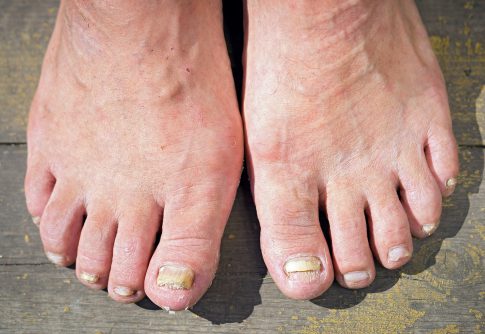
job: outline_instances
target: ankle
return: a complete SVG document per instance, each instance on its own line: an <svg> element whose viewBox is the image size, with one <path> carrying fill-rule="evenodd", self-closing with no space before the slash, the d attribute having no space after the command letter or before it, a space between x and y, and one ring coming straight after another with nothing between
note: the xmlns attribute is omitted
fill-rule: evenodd
<svg viewBox="0 0 485 334"><path fill-rule="evenodd" d="M332 40L347 35L354 35L355 32L360 32L368 30L373 20L368 19L372 17L377 6L385 6L374 0L348 0L344 1L334 0L315 1L307 0L290 0L282 1L272 0L268 1L248 0L248 19L251 20L251 17L262 17L266 20L273 21L268 24L279 29L284 30L284 34L291 37L291 35L303 42L306 38L311 41L315 38Z"/></svg>
<svg viewBox="0 0 485 334"><path fill-rule="evenodd" d="M199 28L218 20L222 21L222 6L220 0L202 1L179 1L175 0L155 1L113 0L91 2L76 0L65 0L61 3L60 12L61 24L65 24L70 32L69 39L98 41L104 45L109 44L113 45L135 47L139 45L149 45L160 44L175 37L182 41L201 34L206 30Z"/></svg>

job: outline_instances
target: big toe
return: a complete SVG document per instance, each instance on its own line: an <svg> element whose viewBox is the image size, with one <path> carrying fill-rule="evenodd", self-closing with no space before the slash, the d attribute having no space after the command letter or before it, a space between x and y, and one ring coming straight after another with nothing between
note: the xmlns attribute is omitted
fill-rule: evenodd
<svg viewBox="0 0 485 334"><path fill-rule="evenodd" d="M333 280L333 272L327 244L320 226L318 216L318 190L304 182L300 182L288 177L280 179L275 178L275 173L270 173L274 176L268 176L254 184L254 193L258 215L261 226L261 246L264 259L272 278L283 293L290 298L299 299L310 299L318 296L328 289Z"/></svg>
<svg viewBox="0 0 485 334"><path fill-rule="evenodd" d="M177 311L186 309L194 305L203 295L210 286L215 276L219 259L219 251L222 234L232 206L233 196L228 195L226 187L208 187L212 189L201 189L180 195L173 195L165 205L164 211L162 235L159 243L151 259L145 280L145 292L151 300L164 309Z"/></svg>

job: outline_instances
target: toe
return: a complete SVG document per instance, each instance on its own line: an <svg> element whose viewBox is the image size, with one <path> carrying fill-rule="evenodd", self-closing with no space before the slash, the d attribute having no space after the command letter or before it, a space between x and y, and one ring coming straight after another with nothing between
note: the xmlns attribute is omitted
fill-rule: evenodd
<svg viewBox="0 0 485 334"><path fill-rule="evenodd" d="M411 257L413 249L411 233L406 213L398 197L396 188L390 184L387 186L383 185L375 189L367 194L368 202L368 216L371 244L375 255L384 267L390 269L394 269L403 265L409 261Z"/></svg>
<svg viewBox="0 0 485 334"><path fill-rule="evenodd" d="M455 189L457 182L457 178L459 171L458 153L455 139L451 127L443 128L439 128L435 126L430 132L426 149L426 156L429 167L444 197L450 196Z"/></svg>
<svg viewBox="0 0 485 334"><path fill-rule="evenodd" d="M160 208L153 202L150 204L131 204L126 203L121 207L130 208L130 211L122 213L118 220L117 234L115 240L113 248L113 255L109 277L108 290L110 297L119 302L128 303L139 301L145 296L144 287L144 280L147 270L148 265L154 246L156 234L159 228L160 222Z"/></svg>
<svg viewBox="0 0 485 334"><path fill-rule="evenodd" d="M60 266L67 266L75 262L79 238L82 226L84 210L85 211L81 197L78 194L75 187L62 184L58 182L55 187L42 215L40 225L40 234L45 252L50 261Z"/></svg>
<svg viewBox="0 0 485 334"><path fill-rule="evenodd" d="M320 226L318 216L318 191L316 186L309 186L307 182L302 182L289 178L277 180L269 176L254 184L254 193L258 215L261 226L261 247L264 259L272 278L282 292L290 298L299 299L310 299L320 295L331 286L334 276L327 244Z"/></svg>
<svg viewBox="0 0 485 334"><path fill-rule="evenodd" d="M107 287L112 258L114 242L117 226L112 214L105 213L103 209L99 208L100 209L88 210L88 214L81 233L78 249L76 263L76 274L81 283L91 288L98 289L102 289Z"/></svg>
<svg viewBox="0 0 485 334"><path fill-rule="evenodd" d="M160 242L151 260L145 281L145 290L150 299L162 308L176 311L186 309L196 303L208 289L214 279L218 264L221 238L232 206L233 196L228 196L226 187L215 189L215 183L208 186L196 186L191 188L191 193L173 194L165 204L163 222L163 229ZM235 185L230 187L235 189Z"/></svg>
<svg viewBox="0 0 485 334"><path fill-rule="evenodd" d="M48 168L39 163L29 161L24 185L27 207L29 212L32 217L33 221L36 225L39 225L41 216L42 216L44 209L50 198L55 182L53 175L49 172Z"/></svg>
<svg viewBox="0 0 485 334"><path fill-rule="evenodd" d="M435 231L439 224L441 212L442 194L427 164L423 150L419 149L413 154L407 154L407 159L401 162L401 169L399 174L401 185L400 193L403 206L406 212L412 233L415 237L422 238L429 236Z"/></svg>
<svg viewBox="0 0 485 334"><path fill-rule="evenodd" d="M364 203L363 199L355 194L355 190L340 187L335 191L327 190L327 200L325 205L330 226L333 253L334 267L336 279L342 286L349 288L362 288L367 286L374 280L375 274L374 262L367 237L367 229L364 211Z"/></svg>

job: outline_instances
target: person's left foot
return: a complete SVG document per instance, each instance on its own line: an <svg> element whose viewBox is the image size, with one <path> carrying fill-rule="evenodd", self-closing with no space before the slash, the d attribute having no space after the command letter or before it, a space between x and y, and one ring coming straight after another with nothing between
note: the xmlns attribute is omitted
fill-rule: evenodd
<svg viewBox="0 0 485 334"><path fill-rule="evenodd" d="M415 5L412 1L351 0L301 1L279 0L247 0L245 67L244 117L247 140L247 155L255 202L261 225L261 245L265 261L273 279L285 294L294 298L310 298L318 296L331 285L335 272L338 283L349 288L359 288L369 285L376 275L371 249L384 267L391 269L400 267L410 259L412 252L411 234L421 238L430 235L438 226L441 210L441 197L450 195L455 186L458 169L457 149L452 131L445 87L441 73ZM318 221L319 205L324 208L329 219L333 252L333 263Z"/></svg>

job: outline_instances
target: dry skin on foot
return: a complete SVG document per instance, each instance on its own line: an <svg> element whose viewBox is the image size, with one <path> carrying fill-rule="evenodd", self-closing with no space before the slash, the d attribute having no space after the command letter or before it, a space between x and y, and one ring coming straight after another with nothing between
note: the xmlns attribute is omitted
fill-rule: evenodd
<svg viewBox="0 0 485 334"><path fill-rule="evenodd" d="M361 288L370 284L375 276L374 255L385 268L396 269L409 261L412 253L412 235L421 238L431 235L439 225L442 197L452 194L457 182L458 164L456 144L452 131L446 91L442 76L414 1L396 1L359 0L351 1L268 1L248 0L246 18L244 114L247 148L247 157L255 201L261 226L261 248L271 276L286 295L295 298L313 298L325 291L335 278L344 287ZM302 274L300 282L287 275L287 260L300 254L320 259L323 268L310 280ZM331 256L318 221L318 208L324 209L329 221L332 244Z"/></svg>
<svg viewBox="0 0 485 334"><path fill-rule="evenodd" d="M31 108L28 132L28 168L25 185L28 208L40 232L46 255L55 264L65 266L76 262L76 273L82 283L93 289L107 288L110 296L118 302L135 302L147 295L157 304L179 310L192 306L204 293L213 279L218 262L220 239L231 208L239 180L242 162L242 128L222 29L221 6L218 1L164 2L136 2L125 0L97 2L63 1L61 5L55 29L46 53L39 85ZM160 282L159 272L168 264L191 269L190 275L165 275ZM160 243L155 246L156 233L162 230Z"/></svg>
<svg viewBox="0 0 485 334"><path fill-rule="evenodd" d="M238 183L242 162L242 130L221 23L221 5L219 1L134 2L126 0L95 3L62 2L56 26L45 57L40 83L30 111L28 134L28 167L25 184L28 209L39 229L47 257L59 266L75 263L79 280L94 289L108 288L109 296L120 302L134 302L148 295L156 304L170 310L182 310L194 304L211 284L218 262L220 241ZM454 192L458 170L457 154L442 76L413 1L264 1L247 0L244 109L248 166L261 229L261 248L271 276L285 295L294 298L315 298L329 287L335 277L342 286L355 289L369 285L375 277L373 255L388 269L399 268L411 258L412 250L411 236L426 237L438 228L442 197ZM331 255L318 222L318 207L325 209L330 225L332 248ZM162 229L159 245L154 245L156 235Z"/></svg>

